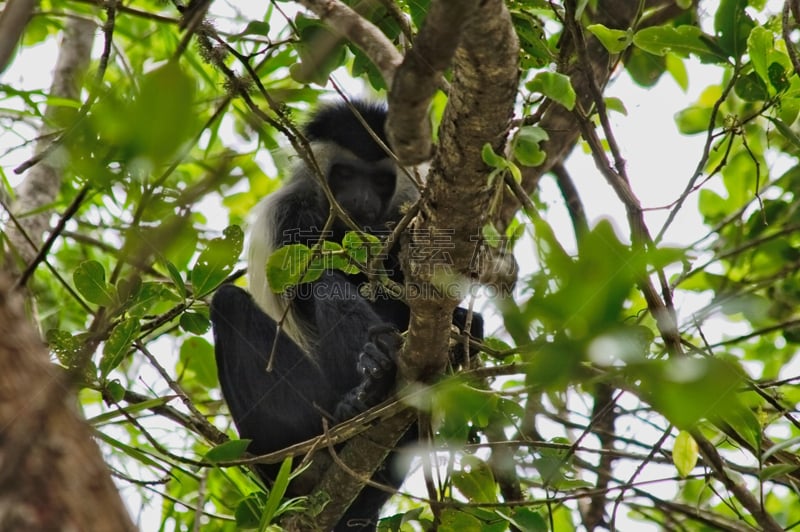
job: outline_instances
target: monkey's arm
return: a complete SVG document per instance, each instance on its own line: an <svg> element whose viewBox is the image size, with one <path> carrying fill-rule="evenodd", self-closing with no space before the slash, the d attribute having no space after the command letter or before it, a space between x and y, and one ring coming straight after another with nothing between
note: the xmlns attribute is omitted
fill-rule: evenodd
<svg viewBox="0 0 800 532"><path fill-rule="evenodd" d="M320 363L326 375L334 376L346 391L335 412L335 421L343 421L386 399L394 387L396 372L396 356L403 343L396 331L407 328L405 314L395 317L395 321L386 321L392 317L382 317L374 310L374 305L360 294L358 284L353 279L338 271L327 271L314 284L313 315L319 337L316 351L319 355Z"/></svg>

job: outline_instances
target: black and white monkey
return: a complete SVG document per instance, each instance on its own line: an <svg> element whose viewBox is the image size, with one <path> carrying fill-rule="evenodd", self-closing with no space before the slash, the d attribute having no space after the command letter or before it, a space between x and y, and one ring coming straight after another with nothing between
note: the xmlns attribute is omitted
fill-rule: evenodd
<svg viewBox="0 0 800 532"><path fill-rule="evenodd" d="M250 233L248 273L251 294L233 285L223 285L212 299L211 314L221 389L241 437L252 440L248 450L256 455L272 452L321 434L323 416L332 424L349 418L388 398L395 384L396 356L401 344L395 332L408 329L409 311L404 302L386 298L369 300L360 295L359 287L367 277L335 270L325 271L309 290L296 290L294 297L273 293L266 282L265 265L271 253L282 246L298 242L312 247L320 239L330 213L329 203L315 173L306 164L300 164L282 189L262 200ZM386 110L382 105L352 102L369 131L347 104L327 105L318 110L302 130L310 143L317 163L337 203L366 232L381 233L402 217L401 208L418 197L416 186L404 172L400 172L372 133L387 145L385 130ZM379 512L389 494L369 486L362 491L336 526L336 530L375 530ZM408 472L395 452L373 478L378 482L398 487ZM340 220L335 220L326 239L340 242L348 227ZM389 259L394 281L403 282L394 251ZM470 334L482 338L482 320L477 314L472 320ZM274 479L278 465L261 467L260 471L266 479ZM454 322L463 328L466 318L463 308L454 314ZM265 370L275 344L272 372ZM279 335L276 322L284 319ZM414 438L415 426L406 439Z"/></svg>

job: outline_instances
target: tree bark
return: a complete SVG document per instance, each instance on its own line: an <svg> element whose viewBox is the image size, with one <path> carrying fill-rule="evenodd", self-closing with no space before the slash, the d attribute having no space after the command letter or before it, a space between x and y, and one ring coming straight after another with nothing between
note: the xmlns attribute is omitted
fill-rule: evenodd
<svg viewBox="0 0 800 532"><path fill-rule="evenodd" d="M16 190L16 199L11 209L22 227L9 224L7 234L13 249L25 264L30 264L36 256L44 234L50 229L51 208L45 208L52 204L60 188L62 178L63 160L54 152L31 169ZM94 21L71 16L66 23L53 78L49 93L50 97L79 100L82 77L88 67L96 26ZM39 154L49 146L49 134L61 127L68 125L76 115L75 109L57 106L48 106L35 150Z"/></svg>
<svg viewBox="0 0 800 532"><path fill-rule="evenodd" d="M510 124L518 82L518 63L519 45L508 10L501 0L487 0L478 7L465 23L459 47L455 54L452 85L440 128L439 145L433 160L428 186L421 201L420 213L414 223L404 268L411 316L407 345L398 362L401 375L409 381L427 381L440 375L448 361L448 333L453 309L464 296L459 287L476 275L471 269L482 226L488 222L487 215L491 194L486 181L491 169L482 160L482 147L488 143L498 154L503 152Z"/></svg>
<svg viewBox="0 0 800 532"><path fill-rule="evenodd" d="M12 291L10 280L4 274L0 279L0 428L0 531L62 530L104 532L122 532L135 530L90 430L76 409L76 400L64 373L50 362L44 345L25 318L21 295Z"/></svg>

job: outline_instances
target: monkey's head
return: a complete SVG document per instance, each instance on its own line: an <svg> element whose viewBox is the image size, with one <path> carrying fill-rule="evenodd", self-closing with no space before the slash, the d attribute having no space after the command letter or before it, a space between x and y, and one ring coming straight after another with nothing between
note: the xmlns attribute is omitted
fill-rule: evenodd
<svg viewBox="0 0 800 532"><path fill-rule="evenodd" d="M304 127L304 134L313 144L317 161L326 175L330 189L339 204L357 224L363 227L374 226L385 221L397 188L397 169L385 150L388 143L385 131L386 109L384 105L353 101L353 108L344 103L323 106Z"/></svg>

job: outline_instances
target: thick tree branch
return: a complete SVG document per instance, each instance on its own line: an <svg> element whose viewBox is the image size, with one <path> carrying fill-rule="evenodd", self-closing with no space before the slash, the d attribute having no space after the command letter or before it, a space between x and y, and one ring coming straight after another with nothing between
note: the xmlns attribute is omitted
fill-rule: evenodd
<svg viewBox="0 0 800 532"><path fill-rule="evenodd" d="M9 0L0 14L0 74L4 71L10 61L14 51L30 18L37 3L36 0Z"/></svg>
<svg viewBox="0 0 800 532"><path fill-rule="evenodd" d="M407 284L415 294L410 297L411 317L407 346L400 360L401 376L411 380L426 380L438 375L446 365L451 311L462 297L458 285L471 276L470 268L476 246L475 239L484 223L491 194L487 188L488 169L481 157L482 147L488 143L497 152L503 152L512 113L518 78L518 42L506 7L501 0L488 0L465 23L460 46L455 55L453 83L440 129L440 145L433 160L428 189L423 196L421 210L412 231L411 251L406 257Z"/></svg>
<svg viewBox="0 0 800 532"><path fill-rule="evenodd" d="M63 161L56 157L47 157L29 171L20 185L16 188L16 200L12 207L12 212L18 217L22 230L10 224L7 234L12 246L24 263L31 264L38 253L36 248L41 244L43 235L50 227L51 210L43 208L52 204L60 188ZM80 18L69 18L66 23L51 87L49 93L50 97L78 100L80 95L81 79L88 66L96 27L95 22ZM47 139L50 132L67 125L75 118L76 110L61 106L48 106L40 135L40 139ZM46 140L40 140L35 149L36 154L44 152L51 144Z"/></svg>
<svg viewBox="0 0 800 532"><path fill-rule="evenodd" d="M0 277L0 425L3 429L0 441L0 530L85 530L119 532L135 530L89 429L76 410L75 398L69 387L64 373L52 366L42 343L25 319L21 299L11 288L11 282L5 277Z"/></svg>
<svg viewBox="0 0 800 532"><path fill-rule="evenodd" d="M383 462L390 451L397 447L397 443L417 416L413 410L404 410L398 415L363 433L355 438L339 453L338 457L349 469L336 466L328 468L317 489L330 495L332 499L317 518L316 525L322 530L329 530L340 518L375 471L375 465Z"/></svg>
<svg viewBox="0 0 800 532"><path fill-rule="evenodd" d="M478 0L436 0L431 5L424 24L415 40L413 48L407 53L403 62L397 70L389 95L389 111L387 130L394 151L402 164L416 164L429 160L431 153L431 128L427 119L428 105L438 85L441 75L450 64L459 41L464 23L477 7Z"/></svg>
<svg viewBox="0 0 800 532"><path fill-rule="evenodd" d="M395 48L391 41L374 25L362 17L354 10L338 0L297 0L305 7L313 12L324 21L335 31L350 41L366 54L379 70L387 85L392 86L395 71L403 60L402 56Z"/></svg>

